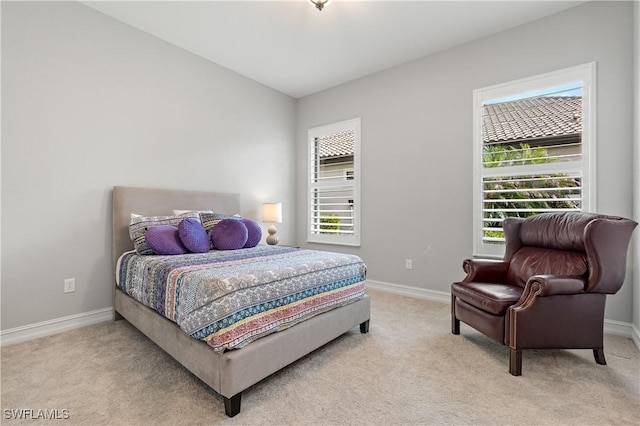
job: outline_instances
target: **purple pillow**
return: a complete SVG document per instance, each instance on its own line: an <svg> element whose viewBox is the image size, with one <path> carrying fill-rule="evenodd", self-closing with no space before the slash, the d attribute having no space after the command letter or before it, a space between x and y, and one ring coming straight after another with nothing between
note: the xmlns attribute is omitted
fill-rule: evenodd
<svg viewBox="0 0 640 426"><path fill-rule="evenodd" d="M148 228L145 234L145 240L154 253L161 255L171 255L184 254L188 252L180 240L178 228L170 225L160 225L158 226L153 226Z"/></svg>
<svg viewBox="0 0 640 426"><path fill-rule="evenodd" d="M203 226L199 220L194 218L185 218L178 224L179 237L184 246L191 252L198 253L203 253L208 252L210 248L209 239Z"/></svg>
<svg viewBox="0 0 640 426"><path fill-rule="evenodd" d="M247 241L242 248L248 248L255 247L260 241L262 237L262 231L259 225L255 222L249 219L243 218L241 220L247 228L248 232L248 236Z"/></svg>
<svg viewBox="0 0 640 426"><path fill-rule="evenodd" d="M211 233L211 240L215 249L220 250L233 250L243 248L248 238L248 232L247 227L241 220L233 219L223 219L212 228Z"/></svg>

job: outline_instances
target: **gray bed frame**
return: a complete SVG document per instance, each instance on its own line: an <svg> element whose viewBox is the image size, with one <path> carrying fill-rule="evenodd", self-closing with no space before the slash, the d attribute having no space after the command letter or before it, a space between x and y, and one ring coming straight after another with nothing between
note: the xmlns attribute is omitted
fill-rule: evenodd
<svg viewBox="0 0 640 426"><path fill-rule="evenodd" d="M362 333L368 332L370 315L370 300L368 296L355 302L316 316L281 332L271 334L251 343L242 349L220 353L215 351L204 342L190 337L175 324L128 296L116 287L114 299L115 320L125 319L200 379L223 397L226 415L232 417L240 412L242 391L359 325ZM240 213L240 196L236 194L115 186L113 190L113 228L112 253L114 277L116 263L121 254L134 248L128 230L131 213L146 215L171 215L174 209L213 210L220 213L232 214Z"/></svg>

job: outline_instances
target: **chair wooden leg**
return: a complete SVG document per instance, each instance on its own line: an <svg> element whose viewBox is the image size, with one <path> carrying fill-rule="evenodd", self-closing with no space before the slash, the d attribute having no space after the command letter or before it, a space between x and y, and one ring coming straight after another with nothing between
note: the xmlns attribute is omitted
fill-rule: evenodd
<svg viewBox="0 0 640 426"><path fill-rule="evenodd" d="M369 324L370 320L368 320L360 324L360 332L364 334L369 332Z"/></svg>
<svg viewBox="0 0 640 426"><path fill-rule="evenodd" d="M510 374L516 376L520 376L522 373L522 351L511 348L510 349L509 370Z"/></svg>
<svg viewBox="0 0 640 426"><path fill-rule="evenodd" d="M457 335L461 334L460 333L460 320L457 319L455 314L456 298L454 295L451 295L451 328L452 334Z"/></svg>
<svg viewBox="0 0 640 426"><path fill-rule="evenodd" d="M602 365L607 365L606 362L603 349L601 348L599 349L593 349L593 352L596 363Z"/></svg>

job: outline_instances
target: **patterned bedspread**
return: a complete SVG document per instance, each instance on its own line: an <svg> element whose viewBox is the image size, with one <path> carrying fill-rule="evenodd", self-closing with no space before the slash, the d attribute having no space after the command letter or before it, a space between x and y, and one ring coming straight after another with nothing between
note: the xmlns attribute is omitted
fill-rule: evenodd
<svg viewBox="0 0 640 426"><path fill-rule="evenodd" d="M172 256L146 256L130 252L123 254L118 262L117 283L122 291L176 323L192 337L206 341L214 350L222 351L241 347L260 337L284 329L320 313L354 301L364 296L366 267L358 256L278 246L259 245L254 248Z"/></svg>

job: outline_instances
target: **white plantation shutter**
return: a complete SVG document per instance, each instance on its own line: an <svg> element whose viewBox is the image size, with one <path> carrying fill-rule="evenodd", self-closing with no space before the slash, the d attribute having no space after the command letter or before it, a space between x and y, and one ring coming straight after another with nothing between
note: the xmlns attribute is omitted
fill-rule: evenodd
<svg viewBox="0 0 640 426"><path fill-rule="evenodd" d="M525 160L495 161L488 155L483 155L482 190L482 243L503 243L502 222L506 217L527 217L539 213L557 211L582 211L582 165L581 144L572 144L572 148L577 151L571 154L553 154L554 150L564 148L560 146L545 147L543 152L550 154L544 156L548 163L527 164ZM506 151L520 151L520 155L526 155L527 150L520 149ZM499 145L497 155L505 152Z"/></svg>
<svg viewBox="0 0 640 426"><path fill-rule="evenodd" d="M352 245L359 245L360 241L359 222L360 200L359 152L360 150L360 118L309 129L309 204L308 241L315 242Z"/></svg>
<svg viewBox="0 0 640 426"><path fill-rule="evenodd" d="M591 211L595 203L594 184L595 157L594 130L594 63L577 67L474 91L474 256L502 257L504 250L504 236L501 223L508 217L526 217L544 212L563 211Z"/></svg>

